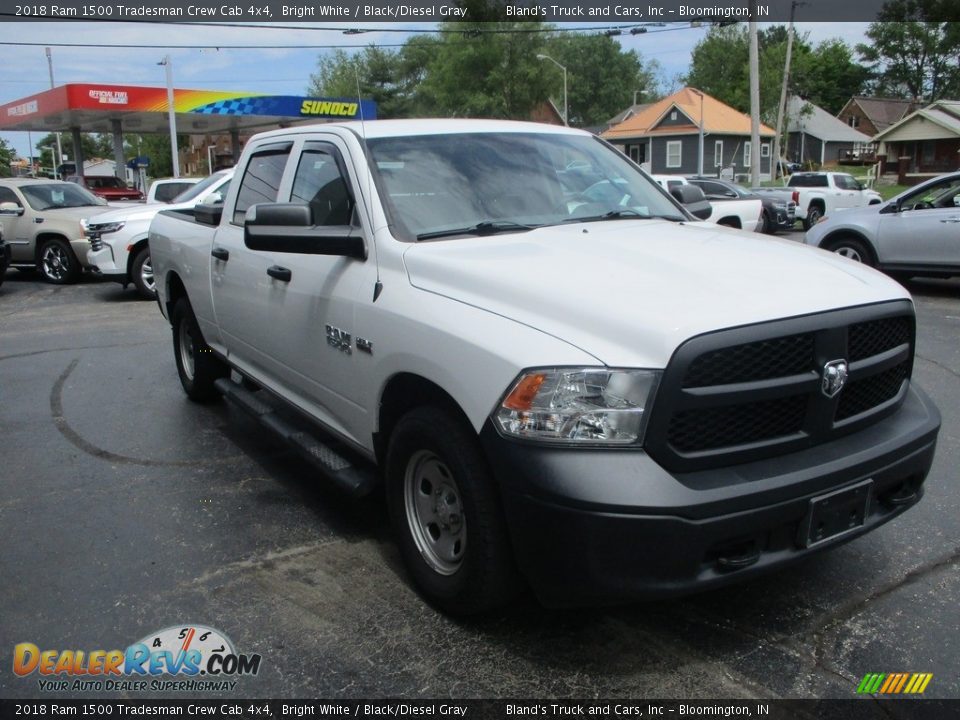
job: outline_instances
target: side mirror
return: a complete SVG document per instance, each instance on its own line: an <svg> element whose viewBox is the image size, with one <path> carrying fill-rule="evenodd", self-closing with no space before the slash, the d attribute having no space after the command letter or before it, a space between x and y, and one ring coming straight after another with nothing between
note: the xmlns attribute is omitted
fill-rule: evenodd
<svg viewBox="0 0 960 720"><path fill-rule="evenodd" d="M213 205L222 204L224 199L220 191L214 191L205 197L198 205Z"/></svg>
<svg viewBox="0 0 960 720"><path fill-rule="evenodd" d="M689 212L697 218L703 220L709 218L712 213L712 207L706 198L701 188L695 185L689 184L677 185L670 189L670 194Z"/></svg>
<svg viewBox="0 0 960 720"><path fill-rule="evenodd" d="M365 260L367 255L364 240L358 228L348 225L314 225L310 204L305 203L262 203L251 206L246 213L244 225L244 241L246 246L253 250L300 254L343 256Z"/></svg>
<svg viewBox="0 0 960 720"><path fill-rule="evenodd" d="M5 215L9 215L22 216L24 213L24 208L16 203L8 201L6 202L0 203L0 214Z"/></svg>

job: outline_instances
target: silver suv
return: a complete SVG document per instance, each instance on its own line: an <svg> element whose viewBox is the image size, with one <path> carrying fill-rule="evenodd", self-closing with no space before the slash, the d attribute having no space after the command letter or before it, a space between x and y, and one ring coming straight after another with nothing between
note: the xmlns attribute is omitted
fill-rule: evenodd
<svg viewBox="0 0 960 720"><path fill-rule="evenodd" d="M810 245L823 248L903 278L919 276L947 277L960 274L960 171L939 176L906 191L883 204L840 211L822 219L806 233L805 242Z"/></svg>

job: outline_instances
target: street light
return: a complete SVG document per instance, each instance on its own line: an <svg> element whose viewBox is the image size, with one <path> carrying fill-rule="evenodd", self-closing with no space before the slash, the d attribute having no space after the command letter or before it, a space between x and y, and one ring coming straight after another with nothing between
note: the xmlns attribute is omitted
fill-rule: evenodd
<svg viewBox="0 0 960 720"><path fill-rule="evenodd" d="M537 54L536 57L540 60L548 60L553 63L563 71L564 87L564 110L563 117L565 126L569 126L568 117L568 108L567 85L567 68L553 58L545 54Z"/></svg>
<svg viewBox="0 0 960 720"><path fill-rule="evenodd" d="M165 66L165 71L167 91L168 109L169 124L173 175L176 179L180 177L177 140L176 133L176 123L172 74L172 62L169 54L164 56L163 60L156 64Z"/></svg>
<svg viewBox="0 0 960 720"><path fill-rule="evenodd" d="M59 179L58 167L63 164L63 157L60 132L55 131L57 153L59 157L59 165L55 156L53 159L53 171L54 179ZM55 88L51 48L46 46L45 53L47 59L50 84L51 89Z"/></svg>
<svg viewBox="0 0 960 720"><path fill-rule="evenodd" d="M690 88L691 92L699 96L700 100L699 140L698 167L698 175L703 177L704 145L704 96L702 92L693 88Z"/></svg>

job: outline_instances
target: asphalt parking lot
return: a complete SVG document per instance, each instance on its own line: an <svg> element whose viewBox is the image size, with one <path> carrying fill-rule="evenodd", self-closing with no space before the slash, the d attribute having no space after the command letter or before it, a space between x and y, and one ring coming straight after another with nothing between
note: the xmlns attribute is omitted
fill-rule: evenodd
<svg viewBox="0 0 960 720"><path fill-rule="evenodd" d="M243 653L259 653L263 659L258 676L241 678L230 697L407 698L852 698L863 675L873 672L929 672L928 698L960 698L960 491L960 280L911 282L918 312L918 356L913 377L936 400L944 416L938 452L921 505L872 534L765 579L677 601L578 611L545 611L529 599L503 615L469 622L455 621L433 611L411 589L388 531L385 508L378 498L354 504L317 484L308 467L223 403L203 407L187 401L177 379L168 327L155 305L111 283L86 278L77 286L54 287L34 276L10 270L0 290L0 611L0 697L150 697L127 692L40 693L36 674L22 679L11 672L12 645L28 641L43 649L121 649L168 626L206 625L223 631Z"/></svg>

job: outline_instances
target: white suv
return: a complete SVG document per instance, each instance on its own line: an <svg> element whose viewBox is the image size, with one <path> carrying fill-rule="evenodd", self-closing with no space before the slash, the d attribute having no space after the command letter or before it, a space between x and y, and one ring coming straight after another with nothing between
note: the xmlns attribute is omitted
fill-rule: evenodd
<svg viewBox="0 0 960 720"><path fill-rule="evenodd" d="M148 245L148 230L153 217L161 210L189 209L199 204L216 204L222 202L233 176L233 169L226 169L213 174L176 197L173 202L131 206L105 213L85 222L86 232L90 239L91 248L87 255L87 259L92 269L106 277L122 284L125 289L132 282L141 296L146 299L154 299L156 295L154 276Z"/></svg>

